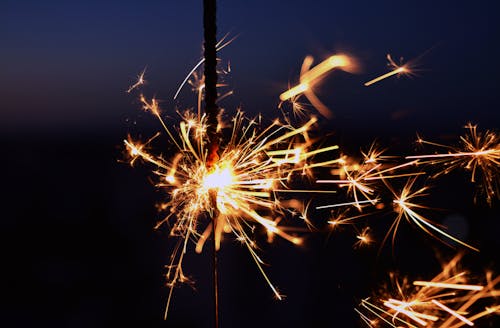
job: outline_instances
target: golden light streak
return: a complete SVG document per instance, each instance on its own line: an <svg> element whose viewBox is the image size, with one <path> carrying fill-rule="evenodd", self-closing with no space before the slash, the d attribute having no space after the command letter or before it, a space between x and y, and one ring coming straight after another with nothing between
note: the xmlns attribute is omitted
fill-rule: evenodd
<svg viewBox="0 0 500 328"><path fill-rule="evenodd" d="M348 206L354 206L358 207L359 205L366 204L373 204L373 203L378 201L378 199L373 199L375 200L370 199L370 200L359 201L340 203L327 205L321 206L316 207L316 209L323 209L339 207Z"/></svg>
<svg viewBox="0 0 500 328"><path fill-rule="evenodd" d="M407 68L403 66L404 67L399 67L392 71L388 73L382 75L376 78L369 81L364 84L365 86L369 86L374 84L382 80L398 74L407 73L408 71L408 69Z"/></svg>
<svg viewBox="0 0 500 328"><path fill-rule="evenodd" d="M303 82L298 85L284 92L280 95L280 100L283 101L287 100L300 94L307 90L309 88L309 84L304 82Z"/></svg>
<svg viewBox="0 0 500 328"><path fill-rule="evenodd" d="M331 56L311 69L314 60L312 56L308 56L305 58L301 69L300 80L299 84L280 94L279 98L281 102L290 100L292 103L292 108L300 113L304 107L295 105L293 104L297 104L298 96L304 94L312 105L325 117L332 117L332 113L330 111L319 99L313 92L313 87L320 82L323 76L330 71L334 69L340 69L348 71L353 71L356 66L353 59L343 54Z"/></svg>
<svg viewBox="0 0 500 328"><path fill-rule="evenodd" d="M434 299L431 302L438 306L444 310L460 320L470 326L474 326L474 323L470 321L466 318L459 314L455 311L446 306L440 302Z"/></svg>
<svg viewBox="0 0 500 328"><path fill-rule="evenodd" d="M411 319L423 326L424 326L428 325L426 321L422 320L416 315L415 315L413 311L406 310L407 305L396 306L394 305L390 302L387 301L383 303L384 305L385 306L391 309L396 311L396 314L402 313L409 317Z"/></svg>
<svg viewBox="0 0 500 328"><path fill-rule="evenodd" d="M398 65L392 58L390 54L387 54L388 65L392 70L389 72L373 79L365 83L364 82L364 86L370 86L385 79L395 75L411 74L412 72L410 68L408 63L404 65Z"/></svg>
<svg viewBox="0 0 500 328"><path fill-rule="evenodd" d="M390 303L406 308L410 307L410 308L414 305L418 304L418 302L405 302L391 298L386 302ZM432 315L424 314L426 313L413 312L412 314L416 317L423 319L434 321L440 320L439 319L439 317Z"/></svg>
<svg viewBox="0 0 500 328"><path fill-rule="evenodd" d="M453 289L470 290L481 291L484 287L482 286L472 285L454 284L439 282L415 281L412 283L416 286L435 287L446 289Z"/></svg>

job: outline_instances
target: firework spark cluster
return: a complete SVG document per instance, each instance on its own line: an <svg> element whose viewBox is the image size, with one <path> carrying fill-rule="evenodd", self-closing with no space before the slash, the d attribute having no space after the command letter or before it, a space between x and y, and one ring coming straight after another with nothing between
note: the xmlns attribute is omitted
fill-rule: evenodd
<svg viewBox="0 0 500 328"><path fill-rule="evenodd" d="M383 213L392 213L393 221L382 242L382 246L392 234L392 243L394 247L398 228L402 221L406 221L428 234L444 242L456 243L473 250L478 251L478 249L460 240L448 233L446 229L431 220L424 212L430 212L431 208L423 204L421 200L430 194L430 187L425 185L424 178L427 173L421 169L420 160L414 159L401 163L401 157L395 156L384 156L383 151L372 145L368 152L362 152L363 157L360 161L347 156L342 156L330 173L337 179L317 179L317 184L329 184L336 185L338 189L343 189L346 201L317 206L317 210L331 209L331 219L327 222L334 228L344 225L350 225L354 226L359 222ZM366 236L366 226L356 237L356 245L371 244L374 240Z"/></svg>
<svg viewBox="0 0 500 328"><path fill-rule="evenodd" d="M436 177L447 174L456 169L463 169L471 172L471 182L478 182L478 195L484 196L487 202L491 205L495 199L500 199L500 136L494 132L488 130L484 132L478 131L476 125L469 123L465 127L468 133L460 137L460 141L458 146L451 146L437 143L418 138L417 143L424 145L430 145L440 150L432 154L408 156L406 157L410 159L418 159L420 163L438 168L433 176Z"/></svg>
<svg viewBox="0 0 500 328"><path fill-rule="evenodd" d="M364 299L356 310L364 323L370 327L427 327L456 328L473 325L485 317L500 312L500 306L495 302L500 294L499 286L500 276L494 276L492 272L487 272L483 278L473 276L467 271L460 268L460 261L463 255L458 255L442 267L442 271L430 280L416 280L412 281L407 278L401 278L394 273L390 274L391 282L372 297Z"/></svg>

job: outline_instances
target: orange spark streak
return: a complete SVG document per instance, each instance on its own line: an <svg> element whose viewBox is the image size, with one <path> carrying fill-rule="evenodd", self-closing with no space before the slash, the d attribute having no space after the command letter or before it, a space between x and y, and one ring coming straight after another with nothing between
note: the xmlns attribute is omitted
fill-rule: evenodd
<svg viewBox="0 0 500 328"><path fill-rule="evenodd" d="M369 86L374 84L380 81L390 77L394 75L406 73L410 71L404 66L402 66L388 73L384 74L365 83L364 84L365 86Z"/></svg>

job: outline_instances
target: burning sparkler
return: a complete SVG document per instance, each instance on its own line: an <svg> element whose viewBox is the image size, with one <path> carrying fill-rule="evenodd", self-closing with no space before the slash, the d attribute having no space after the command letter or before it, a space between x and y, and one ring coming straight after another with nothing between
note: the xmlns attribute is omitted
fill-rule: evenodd
<svg viewBox="0 0 500 328"><path fill-rule="evenodd" d="M155 166L154 174L159 178L158 186L165 189L170 199L160 207L168 213L157 227L165 223L171 223L170 235L179 237L179 243L175 248L168 266L167 278L171 287L169 302L171 297L173 288L177 283L189 280L183 273L182 264L190 239L196 243L195 251L201 252L204 244L212 231L214 224L203 219L205 213L216 214L215 244L218 250L224 233L231 232L249 251L256 264L278 299L282 298L264 272L262 266L263 262L257 253L255 244L248 231L253 229L255 224L261 225L268 232L279 236L297 245L302 243L302 238L285 232L274 218L284 216L288 210L280 203L279 196L280 190L284 191L301 192L288 189L288 181L296 175L301 175L305 169L335 163L337 159L319 163L309 162L314 155L335 150L337 146L332 146L318 149L310 149L311 143L308 134L316 121L315 117L297 128L276 120L260 132L258 127L261 122L257 119L245 119L243 113L239 112L231 119L232 131L228 142L222 145L219 157L213 164L209 165L206 133L207 129L205 114L200 117L190 112L184 113L178 131L172 131L163 120L158 103L155 99L149 101L141 95L142 106L157 117L171 141L177 148L177 153L170 160L156 155L146 150L147 143L143 144L130 138L124 141L133 164L138 158Z"/></svg>
<svg viewBox="0 0 500 328"><path fill-rule="evenodd" d="M498 287L500 280L500 276L493 278L491 272L487 273L484 284L470 284L471 279L467 272L459 269L459 263L462 255L458 255L443 267L443 271L429 281L414 281L411 285L407 279L399 279L396 274L391 273L391 282L397 290L387 290L383 294L362 300L360 306L356 311L364 323L371 327L424 327L457 328L465 326L474 326L474 323L483 317L496 313L500 313L500 305L496 304L496 299L500 294Z"/></svg>
<svg viewBox="0 0 500 328"><path fill-rule="evenodd" d="M471 171L471 181L476 182L480 179L480 185L488 203L491 205L494 198L500 199L500 136L493 131L477 132L477 126L470 123L465 126L467 130L468 134L460 137L460 145L455 147L432 142L419 138L417 142L421 144L426 144L448 151L445 153L437 153L425 155L408 156L407 158L420 160L422 164L429 164L434 167L441 165L443 168L437 172L434 176L442 175L459 168Z"/></svg>

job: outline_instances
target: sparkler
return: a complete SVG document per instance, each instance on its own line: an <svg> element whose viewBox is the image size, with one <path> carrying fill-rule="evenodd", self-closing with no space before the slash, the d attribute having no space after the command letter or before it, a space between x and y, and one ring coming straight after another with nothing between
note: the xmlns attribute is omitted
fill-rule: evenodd
<svg viewBox="0 0 500 328"><path fill-rule="evenodd" d="M392 70L389 72L373 79L365 83L364 85L368 87L374 84L392 76L397 75L408 75L412 73L408 63L404 65L398 65L392 58L390 54L387 54L388 65Z"/></svg>
<svg viewBox="0 0 500 328"><path fill-rule="evenodd" d="M260 121L256 119L245 119L242 112L238 112L231 120L233 125L231 135L228 142L221 145L221 151L218 159L209 166L209 153L206 135L207 127L205 114L198 120L196 115L189 112L183 114L182 120L176 133L169 129L163 119L157 101L153 98L150 102L142 95L143 107L157 117L171 141L177 148L177 153L170 159L155 155L147 150L147 143L142 144L130 138L124 141L132 164L141 159L155 166L154 174L159 178L158 186L164 189L170 196L170 200L160 205L168 214L157 226L167 223L172 225L170 235L179 237L179 242L172 254L167 273L168 285L171 289L167 306L167 311L175 284L189 280L183 273L182 264L190 239L196 243L195 250L200 253L210 233L214 232L216 248L219 248L224 233L230 232L247 248L262 274L277 298L281 300L281 296L272 284L262 268L263 262L257 253L257 247L249 233L257 223L271 234L275 234L297 245L303 243L301 238L284 231L273 218L284 216L288 211L279 201L279 190L297 192L289 189L288 183L294 176L303 174L304 169L331 164L338 160L315 163L309 160L317 154L336 150L336 145L317 149L310 149L312 143L308 135L317 120L312 118L300 127L296 128L276 120L260 132L258 128ZM205 213L215 216L214 222L205 223ZM216 200L215 209L212 205L211 196Z"/></svg>
<svg viewBox="0 0 500 328"><path fill-rule="evenodd" d="M408 159L416 159L425 164L429 164L434 167L438 165L444 167L434 175L436 177L450 172L459 168L471 171L471 182L476 182L480 179L480 185L488 203L491 205L494 198L500 199L500 192L500 136L493 131L477 132L477 126L469 123L465 127L468 133L460 138L460 145L455 147L432 142L419 138L417 142L421 144L426 144L448 151L445 153L438 153L425 155L407 156Z"/></svg>
<svg viewBox="0 0 500 328"><path fill-rule="evenodd" d="M218 325L217 260L215 251L219 250L224 233L231 233L246 247L266 281L278 299L283 298L262 269L263 262L257 253L257 246L251 237L256 225L263 226L270 241L277 235L297 245L302 244L302 239L292 229L279 226L280 220L297 212L287 207L293 200L281 203L279 193L284 192L301 193L310 190L294 190L289 187L289 182L295 175L308 175L312 168L334 163L338 160L317 163L309 161L315 155L337 149L337 145L316 149L310 149L312 143L309 133L317 120L313 117L297 128L277 120L260 130L261 118L247 119L240 110L231 119L232 130L228 141L222 141L225 124L221 119L217 105L217 87L224 86L217 83L216 60L216 50L225 47L230 41L215 43L215 1L204 1L205 56L187 76L174 97L188 81L198 94L198 114L187 111L180 114L182 118L178 128L169 128L164 120L157 100L139 96L144 109L153 114L159 121L176 150L174 157L166 158L148 150L149 145L158 134L144 144L129 137L124 142L129 154L131 165L140 159L153 165L158 187L163 188L169 196L167 201L158 207L168 213L157 225L170 224L170 235L179 238L167 268L167 284L170 289L165 311L166 318L175 286L179 283L191 281L183 272L183 261L190 241L194 241L196 252L200 253L211 234L214 244L215 327ZM130 88L129 92L144 84L144 71ZM199 79L196 70L204 61L205 67L203 78ZM305 209L298 217L309 225ZM204 115L200 110L204 94L206 107Z"/></svg>
<svg viewBox="0 0 500 328"><path fill-rule="evenodd" d="M396 290L386 290L383 294L362 300L360 306L356 311L364 322L370 327L426 327L457 328L465 326L473 326L476 321L488 315L500 312L500 305L496 304L496 299L500 294L498 287L500 280L500 276L493 278L491 272L487 273L485 284L473 284L467 272L459 269L459 263L462 256L458 255L443 267L443 271L429 281L416 280L411 285L407 279L399 279L396 274L391 273L391 281Z"/></svg>

